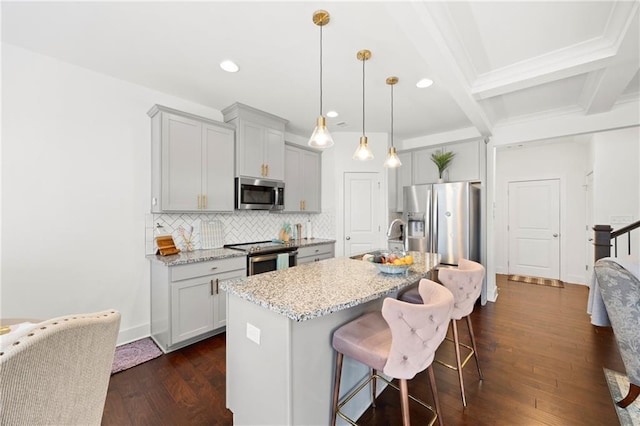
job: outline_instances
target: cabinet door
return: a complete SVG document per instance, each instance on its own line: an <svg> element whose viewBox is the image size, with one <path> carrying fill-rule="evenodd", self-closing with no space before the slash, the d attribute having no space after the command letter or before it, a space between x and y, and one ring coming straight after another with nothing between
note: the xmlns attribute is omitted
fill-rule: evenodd
<svg viewBox="0 0 640 426"><path fill-rule="evenodd" d="M420 184L433 183L437 182L438 177L438 169L431 159L431 154L441 148L428 148L415 151L413 153L413 158L412 169L413 175L413 184Z"/></svg>
<svg viewBox="0 0 640 426"><path fill-rule="evenodd" d="M202 126L200 122L172 114L164 113L162 123L162 210L167 211L198 210L198 197L201 193L202 174L201 169L202 148L201 139Z"/></svg>
<svg viewBox="0 0 640 426"><path fill-rule="evenodd" d="M403 153L397 153L403 165L396 169L397 173L396 182L396 201L395 212L402 212L403 208L403 190L404 186L412 185L412 152L405 152Z"/></svg>
<svg viewBox="0 0 640 426"><path fill-rule="evenodd" d="M216 329L226 326L226 292L220 289L220 283L226 280L237 278L241 278L246 276L246 267L244 269L226 272L218 275L214 278L215 282L214 301L214 321L213 328Z"/></svg>
<svg viewBox="0 0 640 426"><path fill-rule="evenodd" d="M208 211L234 211L234 131L230 129L207 124L203 128L203 148L202 165L203 193L205 197L202 204L202 209Z"/></svg>
<svg viewBox="0 0 640 426"><path fill-rule="evenodd" d="M213 289L214 283L210 276L205 276L172 283L171 288L171 345L178 343L205 333L214 329L214 293Z"/></svg>
<svg viewBox="0 0 640 426"><path fill-rule="evenodd" d="M284 181L284 159L285 149L284 140L284 133L275 129L265 128L264 164L266 164L267 168L266 176L270 179Z"/></svg>
<svg viewBox="0 0 640 426"><path fill-rule="evenodd" d="M483 148L483 141L472 141L461 143L453 144L447 147L447 151L455 152L455 156L451 164L444 173L448 174L447 179L452 182L457 181L473 181L480 180L480 149Z"/></svg>
<svg viewBox="0 0 640 426"><path fill-rule="evenodd" d="M303 188L302 189L302 198L304 202L304 211L309 212L321 212L321 158L319 153L309 151L305 150L301 150L301 171Z"/></svg>
<svg viewBox="0 0 640 426"><path fill-rule="evenodd" d="M240 121L240 131L242 135L237 142L244 145L239 151L240 153L238 160L238 174L242 176L254 177L260 179L265 177L264 174L264 126L247 121Z"/></svg>
<svg viewBox="0 0 640 426"><path fill-rule="evenodd" d="M302 190L303 184L300 174L302 159L302 150L289 146L285 146L285 173L284 177L285 187L285 211L292 212L296 212L301 210L302 200L304 196Z"/></svg>

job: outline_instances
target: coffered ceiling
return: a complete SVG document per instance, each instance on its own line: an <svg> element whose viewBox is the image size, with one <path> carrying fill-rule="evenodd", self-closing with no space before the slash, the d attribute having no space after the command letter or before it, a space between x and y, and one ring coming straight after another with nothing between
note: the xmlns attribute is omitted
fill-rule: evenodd
<svg viewBox="0 0 640 426"><path fill-rule="evenodd" d="M365 65L366 132L388 132L390 125L390 90L384 79L395 74L401 81L394 87L395 134L398 139L441 133L470 127L487 136L502 124L557 114L595 114L609 111L624 102L638 102L640 95L639 1L403 2L316 2L298 1L276 2L2 2L2 41L105 74L218 109L238 101L289 119L289 132L309 136L319 112L319 28L312 23L311 16L316 9L325 9L331 13L331 21L323 30L324 56L324 111L337 110L340 116L328 119L329 130L362 132L362 63L355 58L357 50L370 49L373 57ZM220 70L219 62L232 58L241 68L234 75ZM415 84L422 76L435 80L432 87L419 90Z"/></svg>

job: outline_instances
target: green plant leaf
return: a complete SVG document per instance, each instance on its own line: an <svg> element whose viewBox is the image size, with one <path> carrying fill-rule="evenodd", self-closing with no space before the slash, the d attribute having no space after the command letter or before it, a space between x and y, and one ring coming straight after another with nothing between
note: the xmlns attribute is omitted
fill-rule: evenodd
<svg viewBox="0 0 640 426"><path fill-rule="evenodd" d="M431 154L431 160L436 164L439 173L439 177L442 178L443 173L445 170L451 163L456 154L453 152L445 152L441 149L436 151Z"/></svg>

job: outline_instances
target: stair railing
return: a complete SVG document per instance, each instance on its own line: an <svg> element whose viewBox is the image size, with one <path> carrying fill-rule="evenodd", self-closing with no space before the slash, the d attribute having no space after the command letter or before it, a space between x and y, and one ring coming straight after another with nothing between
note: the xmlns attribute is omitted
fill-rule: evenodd
<svg viewBox="0 0 640 426"><path fill-rule="evenodd" d="M614 240L614 256L617 257L618 253L618 236L627 235L628 254L631 255L631 232L640 227L640 220L633 223L614 231L610 225L596 225L593 227L594 233L594 257L596 261L602 258L611 256L611 240Z"/></svg>

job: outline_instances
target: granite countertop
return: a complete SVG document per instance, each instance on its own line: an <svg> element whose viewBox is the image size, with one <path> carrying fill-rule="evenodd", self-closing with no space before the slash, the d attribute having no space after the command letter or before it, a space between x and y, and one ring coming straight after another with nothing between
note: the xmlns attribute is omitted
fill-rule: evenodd
<svg viewBox="0 0 640 426"><path fill-rule="evenodd" d="M430 268L423 263L414 263L405 274L391 275L381 273L373 263L343 257L329 259L282 270L265 273L249 277L230 280L219 283L221 288L231 294L254 303L283 315L295 321L304 321L345 309L382 297L390 293L417 283L421 278L428 277Z"/></svg>
<svg viewBox="0 0 640 426"><path fill-rule="evenodd" d="M153 262L157 262L167 266L173 266L206 261L217 260L236 257L245 257L246 253L241 251L224 248L216 248L214 249L205 249L195 250L190 252L182 251L178 254L166 256L154 255L147 255L146 258Z"/></svg>
<svg viewBox="0 0 640 426"><path fill-rule="evenodd" d="M308 239L305 238L297 240L290 240L289 245L295 246L299 248L309 246L319 245L326 244L334 244L336 241L332 239L328 239L316 238Z"/></svg>
<svg viewBox="0 0 640 426"><path fill-rule="evenodd" d="M154 255L148 255L145 257L151 261L158 262L167 266L173 266L206 261L217 260L228 258L246 256L246 253L238 250L223 248L214 248L216 249L196 250L189 252L183 251L175 255L166 256ZM292 240L289 246L301 247L335 243L335 240L327 239L315 238L311 239Z"/></svg>

